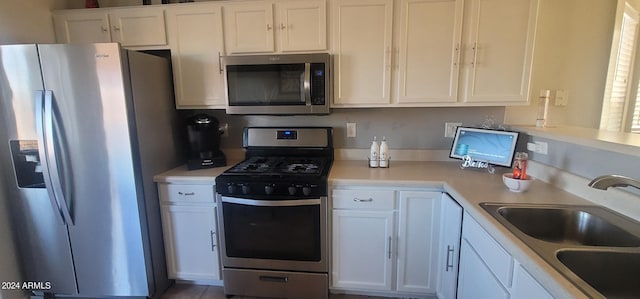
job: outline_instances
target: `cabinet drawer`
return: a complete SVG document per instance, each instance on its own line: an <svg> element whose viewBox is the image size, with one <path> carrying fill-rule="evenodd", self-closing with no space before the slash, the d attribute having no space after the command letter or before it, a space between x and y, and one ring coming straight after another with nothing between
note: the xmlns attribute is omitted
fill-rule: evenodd
<svg viewBox="0 0 640 299"><path fill-rule="evenodd" d="M214 185L197 185L175 184L159 184L159 197L162 202L187 203L195 202L204 203L215 203L214 190Z"/></svg>
<svg viewBox="0 0 640 299"><path fill-rule="evenodd" d="M488 234L469 214L465 213L463 221L463 236L483 260L487 266L504 286L510 287L512 278L513 262L511 255Z"/></svg>
<svg viewBox="0 0 640 299"><path fill-rule="evenodd" d="M395 209L395 191L391 190L332 190L333 209L355 209L378 210L391 210Z"/></svg>

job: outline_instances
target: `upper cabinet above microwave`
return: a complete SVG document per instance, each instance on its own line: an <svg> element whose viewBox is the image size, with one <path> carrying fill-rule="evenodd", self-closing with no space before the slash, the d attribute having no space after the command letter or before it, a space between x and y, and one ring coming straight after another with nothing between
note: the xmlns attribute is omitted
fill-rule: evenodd
<svg viewBox="0 0 640 299"><path fill-rule="evenodd" d="M327 51L327 23L326 0L305 0L303 1L258 1L252 2L230 3L224 5L224 22L225 48L227 54L284 52L301 51Z"/></svg>

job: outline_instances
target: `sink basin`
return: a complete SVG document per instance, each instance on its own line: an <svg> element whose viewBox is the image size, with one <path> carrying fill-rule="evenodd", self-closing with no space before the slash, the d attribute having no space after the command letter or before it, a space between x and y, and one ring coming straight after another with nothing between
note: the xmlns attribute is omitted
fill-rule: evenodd
<svg viewBox="0 0 640 299"><path fill-rule="evenodd" d="M558 260L579 277L607 298L640 298L640 285L638 282L638 275L640 272L640 253L601 251L586 251L564 250L557 253Z"/></svg>
<svg viewBox="0 0 640 299"><path fill-rule="evenodd" d="M556 270L591 298L640 298L640 285L638 278L640 271L640 223L634 220L603 207L593 206L555 205L554 204L480 203L481 207Z"/></svg>
<svg viewBox="0 0 640 299"><path fill-rule="evenodd" d="M640 237L635 236L606 220L593 214L579 209L557 208L513 207L500 207L498 212L504 219L526 234L534 238L550 242L597 246L636 247L640 246Z"/></svg>

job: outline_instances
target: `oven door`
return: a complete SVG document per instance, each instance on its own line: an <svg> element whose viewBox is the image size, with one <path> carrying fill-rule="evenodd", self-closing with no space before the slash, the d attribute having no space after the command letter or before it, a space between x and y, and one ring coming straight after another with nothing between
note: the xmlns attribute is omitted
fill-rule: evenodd
<svg viewBox="0 0 640 299"><path fill-rule="evenodd" d="M313 272L328 272L327 251L327 198L284 200L259 200L219 196L219 225L222 231L221 238L222 260L224 268L235 268L281 270Z"/></svg>

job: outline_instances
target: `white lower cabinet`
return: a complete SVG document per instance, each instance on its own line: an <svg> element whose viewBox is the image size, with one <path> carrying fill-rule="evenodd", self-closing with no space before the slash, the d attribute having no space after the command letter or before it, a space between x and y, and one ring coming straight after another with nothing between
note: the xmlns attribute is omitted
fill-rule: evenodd
<svg viewBox="0 0 640 299"><path fill-rule="evenodd" d="M332 233L332 257L331 286L333 290L365 293L370 292L394 295L433 295L441 292L439 288L455 289L457 273L452 275L454 281L439 280L441 275L445 276L445 264L452 264L458 255L460 224L444 225L443 220L456 219L455 213L461 214L461 210L453 210L454 217L447 217L442 213L452 211L443 209L443 202L450 201L457 205L452 199L441 192L389 189L367 189L363 186L362 189L332 189ZM445 227L453 230L458 239L448 246L456 252L450 252L449 260L444 261L447 257L443 236ZM449 266L450 272L458 268Z"/></svg>
<svg viewBox="0 0 640 299"><path fill-rule="evenodd" d="M212 282L221 281L217 235L216 210L213 185L208 185L158 184L161 206L161 214L168 274L169 278L174 279Z"/></svg>
<svg viewBox="0 0 640 299"><path fill-rule="evenodd" d="M465 212L463 222L458 288L458 298L538 298L554 298L542 286L469 215Z"/></svg>

